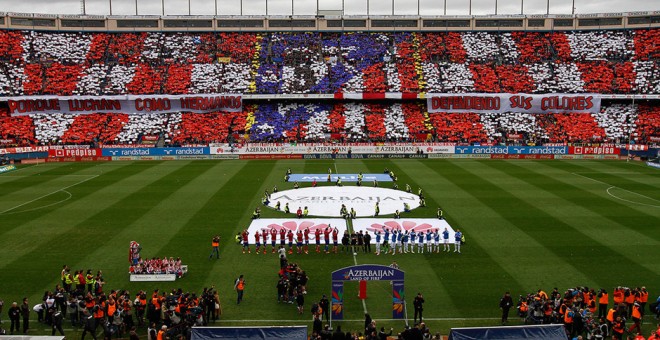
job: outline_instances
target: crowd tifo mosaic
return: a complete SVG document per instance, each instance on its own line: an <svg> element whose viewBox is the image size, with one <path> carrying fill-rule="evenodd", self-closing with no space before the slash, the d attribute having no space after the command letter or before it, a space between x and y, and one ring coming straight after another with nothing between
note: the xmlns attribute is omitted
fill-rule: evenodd
<svg viewBox="0 0 660 340"><path fill-rule="evenodd" d="M339 33L314 32L252 33L70 33L0 30L0 96L9 97L52 95L64 96L107 95L281 94L286 95L334 94L409 93L413 94L436 93L576 93L656 95L660 93L660 29L551 32L361 32ZM553 113L539 115L517 112L471 114L466 113L429 112L425 102L418 100L388 101L286 101L268 102L247 100L240 112L144 114L136 116L119 113L78 116L58 113L11 117L0 102L0 136L6 144L29 145L44 143L84 144L96 141L106 144L136 144L144 138L163 135L165 142L172 145L223 142L232 137L253 141L386 140L428 140L471 143L515 139L543 142L613 142L631 137L638 143L658 142L660 138L660 109L654 101L622 102L604 100L600 110L589 114Z"/></svg>

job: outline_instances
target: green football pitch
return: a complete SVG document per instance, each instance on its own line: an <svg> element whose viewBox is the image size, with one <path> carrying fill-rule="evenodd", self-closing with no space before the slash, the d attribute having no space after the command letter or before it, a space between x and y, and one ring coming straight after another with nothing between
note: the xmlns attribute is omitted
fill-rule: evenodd
<svg viewBox="0 0 660 340"><path fill-rule="evenodd" d="M127 289L131 291L180 288L194 293L213 285L219 290L223 309L222 321L215 325L311 325L310 306L324 294L330 295L330 272L354 264L389 264L395 259L406 274L406 290L410 307L415 293L422 292L426 299L424 315L433 332L447 333L449 327L499 325L499 299L505 290L515 296L537 291L584 286L611 290L617 286L646 286L653 301L660 293L660 171L638 163L618 161L444 160L367 160L307 161L298 160L256 161L159 161L88 163L50 163L23 167L0 176L0 299L5 300L4 321L8 304L29 296L32 305L40 301L45 291L54 289L64 263L74 269L102 270L107 284L104 290ZM441 205L451 226L462 229L467 239L461 253L383 255L367 254L329 254L289 255L291 261L299 264L310 277L304 315L298 315L295 306L276 302L278 258L274 255L243 254L233 240L235 234L249 225L252 212L259 204L265 190L277 185L281 191L293 187L283 179L288 167L295 173L325 173L329 167L339 173L381 173L385 167L397 173L399 185L424 189L428 207L415 209L406 217L435 217L436 207ZM380 325L401 330L404 322L391 320L391 289L388 282L370 282L364 304L357 298L358 284L346 283L343 330L362 329L365 308ZM168 256L180 257L190 270L184 278L172 283L128 282L128 247L131 240L141 243L143 257ZM233 282L240 273L247 279L244 303L236 306ZM212 238L216 234L222 235L221 260L208 260ZM262 208L263 217L285 217L283 213ZM644 334L656 323L647 315ZM46 326L33 326L38 334Z"/></svg>

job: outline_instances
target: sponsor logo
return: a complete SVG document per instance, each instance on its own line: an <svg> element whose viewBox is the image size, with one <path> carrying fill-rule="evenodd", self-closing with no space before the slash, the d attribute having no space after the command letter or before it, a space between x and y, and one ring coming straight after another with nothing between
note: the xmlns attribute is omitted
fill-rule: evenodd
<svg viewBox="0 0 660 340"><path fill-rule="evenodd" d="M365 270L357 270L349 269L343 273L344 280L351 281L369 281L384 280L387 278L392 278L395 274L395 269L387 269Z"/></svg>
<svg viewBox="0 0 660 340"><path fill-rule="evenodd" d="M3 166L0 166L0 173L3 173L11 171L16 169L16 166L14 165L7 165Z"/></svg>
<svg viewBox="0 0 660 340"><path fill-rule="evenodd" d="M157 282L176 281L176 274L130 274L130 282Z"/></svg>
<svg viewBox="0 0 660 340"><path fill-rule="evenodd" d="M338 187L323 186L314 188L310 187L283 191L276 194L271 195L270 207L274 207L279 201L282 208L288 203L291 211L295 212L298 207L308 207L310 215L319 216L332 216L339 217L342 205L348 210L355 209L357 216L374 216L376 204L379 204L379 214L383 215L392 214L397 210L403 212L405 202L412 210L419 206L419 196L403 191L377 187L369 187L365 184L365 187L350 186Z"/></svg>

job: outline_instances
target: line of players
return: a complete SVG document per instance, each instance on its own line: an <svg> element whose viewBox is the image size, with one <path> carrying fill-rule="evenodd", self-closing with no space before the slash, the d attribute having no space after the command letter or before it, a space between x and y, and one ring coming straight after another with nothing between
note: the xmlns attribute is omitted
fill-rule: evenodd
<svg viewBox="0 0 660 340"><path fill-rule="evenodd" d="M397 253L415 253L415 244L419 253L424 253L424 249L430 253L439 253L441 238L443 246L443 252L451 252L450 245L450 234L447 228L440 234L439 229L423 232L392 230L385 228L383 232L375 231L376 255L391 253L393 256ZM279 234L279 244L282 248L288 243L288 254L294 254L294 240L297 254L309 254L310 234L310 229L298 230L295 234L292 230L280 229L267 229L257 230L253 236L256 254L266 254L269 238L271 246L271 253L276 253L277 239ZM337 253L339 244L339 230L329 225L324 229L318 228L314 230L315 252ZM454 234L454 252L461 253L461 244L466 241L461 231L458 228ZM241 234L239 242L243 245L243 253L251 253L248 230L244 230ZM321 242L323 238L323 251Z"/></svg>
<svg viewBox="0 0 660 340"><path fill-rule="evenodd" d="M393 256L397 253L415 253L415 245L417 245L417 251L424 254L424 249L430 253L440 253L440 242L442 238L443 252L450 252L450 233L446 227L441 234L438 229L430 230L425 233L423 231L417 232L413 231L392 230L385 228L383 232L376 231L375 235L376 245L376 255L391 253ZM454 234L454 252L461 253L460 249L461 245L465 240L463 235L458 228Z"/></svg>
<svg viewBox="0 0 660 340"><path fill-rule="evenodd" d="M287 230L283 228L278 230L274 229L267 229L257 230L253 236L255 247L255 254L261 253L266 254L269 238L271 246L271 254L277 251L276 246L279 233L279 246L284 247L288 242L288 253L293 254L294 238L295 240L296 250L298 254L304 253L309 255L309 250L310 236L311 232L309 228L303 230L299 230L295 233L291 230ZM328 253L338 253L338 229L329 225L325 229L318 228L314 230L315 246L316 244L315 252L321 253L321 238L324 242L323 252ZM240 236L240 241L243 246L243 253L251 253L249 241L249 232L245 229ZM330 248L331 243L332 238L332 248Z"/></svg>

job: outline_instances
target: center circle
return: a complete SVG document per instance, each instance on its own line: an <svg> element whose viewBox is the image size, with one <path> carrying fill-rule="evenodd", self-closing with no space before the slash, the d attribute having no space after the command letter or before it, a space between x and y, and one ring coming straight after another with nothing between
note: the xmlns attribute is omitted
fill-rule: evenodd
<svg viewBox="0 0 660 340"><path fill-rule="evenodd" d="M343 203L349 212L352 207L356 212L357 217L374 216L376 203L378 203L381 215L394 214L397 209L400 213L404 213L404 203L408 204L411 210L419 207L419 197L414 194L399 190L375 187L342 186L342 187L323 186L321 187L309 187L294 189L273 193L268 206L274 208L279 200L282 211L288 202L291 213L295 213L297 209L307 207L311 216L341 217L340 211Z"/></svg>

